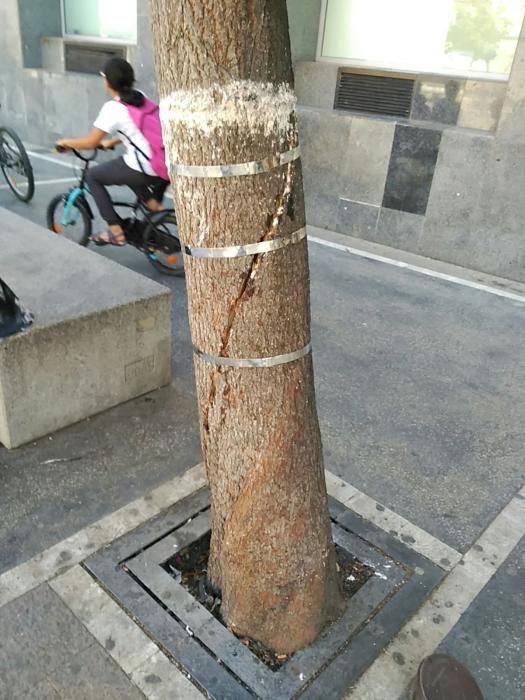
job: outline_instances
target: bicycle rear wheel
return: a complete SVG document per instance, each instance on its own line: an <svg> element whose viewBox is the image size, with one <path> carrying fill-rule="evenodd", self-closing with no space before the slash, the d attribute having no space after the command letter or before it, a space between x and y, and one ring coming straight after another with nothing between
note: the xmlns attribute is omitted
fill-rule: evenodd
<svg viewBox="0 0 525 700"><path fill-rule="evenodd" d="M144 243L145 253L152 266L161 273L173 276L184 276L184 257L179 237L177 220L174 211L157 214L146 228L144 235Z"/></svg>
<svg viewBox="0 0 525 700"><path fill-rule="evenodd" d="M22 142L14 130L7 127L0 127L0 166L8 185L17 198L26 203L30 201L34 194L35 187L33 170L28 155Z"/></svg>
<svg viewBox="0 0 525 700"><path fill-rule="evenodd" d="M55 196L48 205L46 216L47 224L49 229L58 235L61 235L78 244L83 246L87 245L91 237L92 229L92 223L90 214L86 205L82 199L78 198L69 210L69 213L66 218L65 209L69 196L67 193Z"/></svg>

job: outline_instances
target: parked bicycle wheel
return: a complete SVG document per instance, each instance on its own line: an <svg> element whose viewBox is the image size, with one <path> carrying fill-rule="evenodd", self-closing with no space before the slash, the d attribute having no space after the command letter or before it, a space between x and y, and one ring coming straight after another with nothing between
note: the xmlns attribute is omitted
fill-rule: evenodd
<svg viewBox="0 0 525 700"><path fill-rule="evenodd" d="M9 128L5 127L0 127L0 166L4 175L8 185L17 198L24 202L28 202L33 198L35 187L34 178L32 166L24 146L16 132Z"/></svg>
<svg viewBox="0 0 525 700"><path fill-rule="evenodd" d="M147 258L154 268L161 273L176 276L184 275L184 258L179 237L177 220L174 212L161 213L146 227L144 235L144 244L147 250Z"/></svg>
<svg viewBox="0 0 525 700"><path fill-rule="evenodd" d="M69 196L67 193L55 196L48 206L46 216L48 228L55 233L64 237L82 246L86 246L90 239L92 231L92 222L90 213L86 204L82 198L78 198L68 209L67 205Z"/></svg>

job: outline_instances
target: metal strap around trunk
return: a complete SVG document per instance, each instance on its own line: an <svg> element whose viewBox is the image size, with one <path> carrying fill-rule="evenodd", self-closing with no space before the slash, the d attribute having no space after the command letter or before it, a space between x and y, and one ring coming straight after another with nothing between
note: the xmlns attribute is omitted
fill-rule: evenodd
<svg viewBox="0 0 525 700"><path fill-rule="evenodd" d="M214 248L208 248L185 246L184 251L186 255L196 258L206 258L210 259L215 258L235 258L244 257L266 253L280 249L297 243L304 239L307 234L305 226L291 234L284 236L256 243L237 246L233 246Z"/></svg>
<svg viewBox="0 0 525 700"><path fill-rule="evenodd" d="M298 146L289 151L257 161L226 165L193 165L175 164L171 165L173 175L181 177L208 178L216 178L235 177L255 175L270 171L276 168L294 161L300 157L300 147Z"/></svg>
<svg viewBox="0 0 525 700"><path fill-rule="evenodd" d="M234 368L270 368L290 363L298 360L308 355L311 351L311 341L306 346L295 352L265 358L243 359L226 357L214 356L204 352L194 346L194 353L201 359L209 364Z"/></svg>

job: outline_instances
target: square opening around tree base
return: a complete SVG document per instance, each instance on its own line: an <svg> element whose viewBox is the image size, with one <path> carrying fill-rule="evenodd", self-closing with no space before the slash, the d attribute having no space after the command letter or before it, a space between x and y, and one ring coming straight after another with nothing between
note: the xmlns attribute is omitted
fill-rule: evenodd
<svg viewBox="0 0 525 700"><path fill-rule="evenodd" d="M197 600L170 568L175 555L207 535L210 528L209 489L202 489L89 558L84 565L190 678L212 698L278 700L340 698L372 662L445 575L445 571L334 500L329 499L335 545L347 555L368 567L371 575L349 599L342 617L330 626L311 647L295 653L275 670L268 666Z"/></svg>
<svg viewBox="0 0 525 700"><path fill-rule="evenodd" d="M225 627L225 623L222 616L222 600L219 592L210 585L208 577L208 567L211 539L211 530L207 530L205 533L182 549L176 548L177 553L161 565L166 572L203 606ZM374 575L374 571L366 565L351 557L346 550L336 544L335 549L337 568L337 574L342 592L344 610L353 595ZM288 662L293 654L278 654L258 640L234 635L269 668L274 671L278 670Z"/></svg>

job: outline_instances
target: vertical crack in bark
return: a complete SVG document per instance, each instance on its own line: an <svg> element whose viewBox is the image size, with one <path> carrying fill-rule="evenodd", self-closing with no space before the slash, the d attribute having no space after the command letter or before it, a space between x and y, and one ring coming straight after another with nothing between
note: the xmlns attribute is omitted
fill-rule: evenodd
<svg viewBox="0 0 525 700"><path fill-rule="evenodd" d="M239 293L230 305L227 322L221 337L221 345L219 351L219 357L225 357L227 352L234 324L241 306L247 296L250 282L254 281L265 254L261 253L254 256L242 283ZM277 233L283 217L287 209L288 202L293 189L293 164L289 162L284 179L284 189L276 198L275 210L271 216L271 224L268 230L264 233L258 242L263 242ZM225 367L217 367L211 373L209 396L203 414L203 424L206 436L209 436L210 429L209 422L209 416L217 395L217 376L225 371ZM203 450L205 459L207 454L207 440L204 440Z"/></svg>

